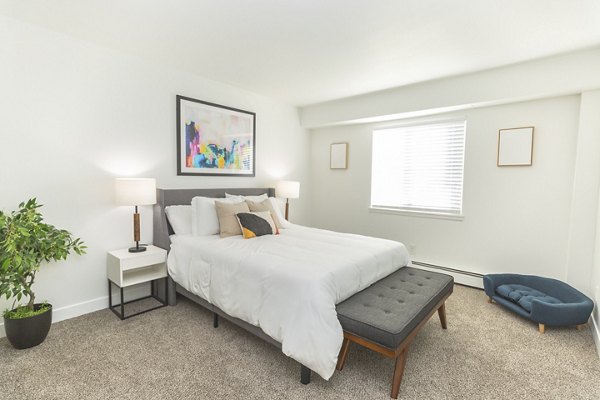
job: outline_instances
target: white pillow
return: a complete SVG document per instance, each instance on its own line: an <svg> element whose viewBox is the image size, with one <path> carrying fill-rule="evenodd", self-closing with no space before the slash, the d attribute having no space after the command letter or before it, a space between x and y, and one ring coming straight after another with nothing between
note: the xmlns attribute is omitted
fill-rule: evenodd
<svg viewBox="0 0 600 400"><path fill-rule="evenodd" d="M241 201L243 201L247 200L253 202L261 202L268 198L267 193L255 196L250 196L234 195L227 193L225 193L225 197L228 199L237 199Z"/></svg>
<svg viewBox="0 0 600 400"><path fill-rule="evenodd" d="M220 230L215 204L215 200L220 200L218 201L235 203L243 201L236 198L227 199L221 198L212 198L197 196L192 199L191 207L192 211L191 220L192 218L192 234L195 236L202 236L219 234Z"/></svg>
<svg viewBox="0 0 600 400"><path fill-rule="evenodd" d="M165 212L167 216L169 222L175 234L179 235L188 234L192 234L192 207L189 205L174 205L165 207Z"/></svg>
<svg viewBox="0 0 600 400"><path fill-rule="evenodd" d="M279 223L278 225L282 228L287 228L292 225L285 218L285 201L282 199L274 197L266 197L269 196L265 193L257 196L248 196L236 195L225 193L226 199L237 199L241 201L247 200L248 201L259 203L263 201L268 198L270 200L273 207L276 213L276 217Z"/></svg>
<svg viewBox="0 0 600 400"><path fill-rule="evenodd" d="M285 219L285 203L282 199L274 197L268 197L274 209L281 228L289 228L291 225L291 223Z"/></svg>

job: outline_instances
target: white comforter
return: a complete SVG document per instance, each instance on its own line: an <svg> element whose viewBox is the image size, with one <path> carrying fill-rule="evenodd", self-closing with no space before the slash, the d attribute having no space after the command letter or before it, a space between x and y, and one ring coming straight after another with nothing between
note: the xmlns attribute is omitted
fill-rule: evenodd
<svg viewBox="0 0 600 400"><path fill-rule="evenodd" d="M172 244L168 259L169 272L175 281L191 292L207 300L229 314L261 328L265 333L281 343L283 353L308 367L327 380L332 376L343 339L343 332L336 313L335 305L403 266L411 264L404 244L388 240L303 227L295 225L275 236L271 235L245 240L240 236L221 239L217 236L202 237L186 236L172 237Z"/></svg>

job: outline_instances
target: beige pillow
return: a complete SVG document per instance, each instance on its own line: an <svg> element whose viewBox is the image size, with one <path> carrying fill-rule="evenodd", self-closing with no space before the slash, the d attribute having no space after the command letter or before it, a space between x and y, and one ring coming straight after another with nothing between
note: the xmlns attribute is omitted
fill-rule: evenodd
<svg viewBox="0 0 600 400"><path fill-rule="evenodd" d="M242 232L236 216L237 213L246 213L250 212L248 205L244 202L236 203L228 203L220 201L215 201L215 205L220 228L220 235L222 238L231 236L240 235L242 234Z"/></svg>
<svg viewBox="0 0 600 400"><path fill-rule="evenodd" d="M279 219L277 214L274 209L272 203L268 198L260 202L254 202L247 200L246 201L251 212L258 212L267 211L271 213L271 216L277 228L279 229L283 228L283 225Z"/></svg>

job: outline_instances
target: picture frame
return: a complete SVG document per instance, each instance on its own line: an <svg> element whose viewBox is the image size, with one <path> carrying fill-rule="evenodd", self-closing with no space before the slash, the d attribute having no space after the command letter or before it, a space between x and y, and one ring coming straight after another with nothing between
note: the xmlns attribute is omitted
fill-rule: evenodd
<svg viewBox="0 0 600 400"><path fill-rule="evenodd" d="M533 159L533 147L534 127L519 127L517 128L500 129L498 135L498 143L497 166L531 166Z"/></svg>
<svg viewBox="0 0 600 400"><path fill-rule="evenodd" d="M177 175L190 176L238 176L255 177L255 164L256 114L252 112L178 95L176 101Z"/></svg>
<svg viewBox="0 0 600 400"><path fill-rule="evenodd" d="M332 143L330 146L330 169L347 169L347 163L348 143L343 142L341 143Z"/></svg>

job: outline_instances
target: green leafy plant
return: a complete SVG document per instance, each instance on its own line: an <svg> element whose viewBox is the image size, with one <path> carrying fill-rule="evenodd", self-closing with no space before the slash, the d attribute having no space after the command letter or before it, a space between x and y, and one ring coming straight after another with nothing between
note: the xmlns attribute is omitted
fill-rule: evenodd
<svg viewBox="0 0 600 400"><path fill-rule="evenodd" d="M80 255L85 253L86 247L80 238L75 238L67 231L56 228L52 225L44 223L43 217L38 209L43 206L38 204L35 197L25 202L19 204L19 209L8 214L0 211L0 297L4 296L8 299L15 298L13 306L24 297L28 298L27 304L18 307L17 315L21 318L34 315L35 294L32 289L36 275L43 262L65 260L72 251ZM11 313L5 314L9 318Z"/></svg>
<svg viewBox="0 0 600 400"><path fill-rule="evenodd" d="M12 310L6 309L3 314L3 316L9 319L21 319L35 316L43 313L47 311L51 308L51 305L46 302L41 304L36 308L32 311L26 306L21 306L16 308Z"/></svg>

